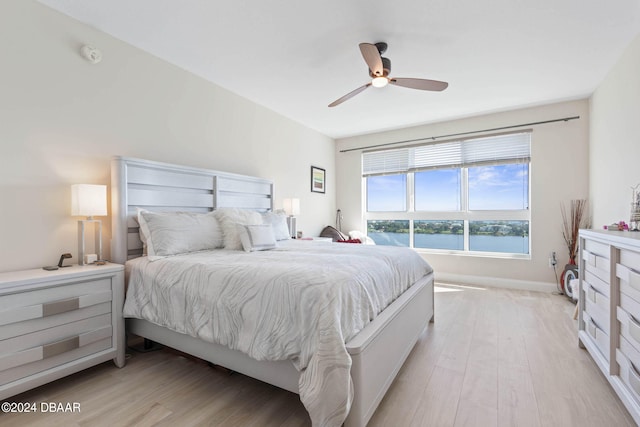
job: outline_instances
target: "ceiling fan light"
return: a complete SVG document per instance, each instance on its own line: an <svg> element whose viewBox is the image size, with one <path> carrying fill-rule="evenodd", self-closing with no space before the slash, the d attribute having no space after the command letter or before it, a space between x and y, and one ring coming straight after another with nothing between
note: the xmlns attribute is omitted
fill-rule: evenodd
<svg viewBox="0 0 640 427"><path fill-rule="evenodd" d="M381 76L373 78L371 84L375 87L381 88L387 85L389 81L387 77L384 77Z"/></svg>

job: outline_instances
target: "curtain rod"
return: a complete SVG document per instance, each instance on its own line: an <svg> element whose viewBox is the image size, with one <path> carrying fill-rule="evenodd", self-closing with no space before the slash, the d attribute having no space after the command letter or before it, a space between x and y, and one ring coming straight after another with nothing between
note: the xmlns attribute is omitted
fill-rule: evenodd
<svg viewBox="0 0 640 427"><path fill-rule="evenodd" d="M566 122L570 120L580 119L580 116L571 116L573 117L568 117L543 121L500 127L495 128L472 131L443 135L407 140L393 142L380 144L340 150L341 153L379 147L395 145L427 140L431 140L435 141L437 139L481 133L502 130L517 128L521 127L545 124L553 123L562 121Z"/></svg>

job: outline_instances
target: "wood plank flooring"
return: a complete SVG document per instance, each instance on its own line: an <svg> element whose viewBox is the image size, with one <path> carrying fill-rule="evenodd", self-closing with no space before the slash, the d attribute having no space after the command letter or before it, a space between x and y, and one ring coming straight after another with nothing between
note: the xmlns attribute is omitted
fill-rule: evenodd
<svg viewBox="0 0 640 427"><path fill-rule="evenodd" d="M577 322L571 319L574 307L565 297L543 293L439 284L436 290L436 319L422 336L371 421L369 426L634 426L634 422L586 351L577 347ZM238 374L230 374L172 350L147 353L131 352L125 368L117 369L109 362L14 397L8 401L35 402L80 402L81 413L0 414L0 423L3 427L102 426L310 426L310 421L297 395Z"/></svg>

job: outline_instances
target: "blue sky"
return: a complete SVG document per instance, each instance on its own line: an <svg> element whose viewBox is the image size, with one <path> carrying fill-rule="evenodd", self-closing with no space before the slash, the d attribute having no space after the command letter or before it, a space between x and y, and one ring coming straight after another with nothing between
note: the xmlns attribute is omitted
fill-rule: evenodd
<svg viewBox="0 0 640 427"><path fill-rule="evenodd" d="M469 210L500 210L523 209L528 208L528 164L511 164L507 165L472 167L468 169L469 181ZM460 170L445 169L415 173L415 194L416 210L443 211L452 211L460 209ZM368 179L368 211L406 211L406 175L373 176Z"/></svg>

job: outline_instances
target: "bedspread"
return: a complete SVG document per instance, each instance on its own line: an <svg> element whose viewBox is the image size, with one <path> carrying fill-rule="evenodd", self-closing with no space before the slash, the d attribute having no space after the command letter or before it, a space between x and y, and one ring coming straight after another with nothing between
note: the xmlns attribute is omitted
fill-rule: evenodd
<svg viewBox="0 0 640 427"><path fill-rule="evenodd" d="M393 247L288 241L274 250L248 253L221 249L168 258L151 262L144 257L128 261L129 278L124 316L143 319L172 330L241 351L257 360L291 360L300 372L299 387L300 398L309 413L314 426L341 426L349 412L353 391L350 374L351 360L345 344L412 284L432 271L428 263L412 250Z"/></svg>

